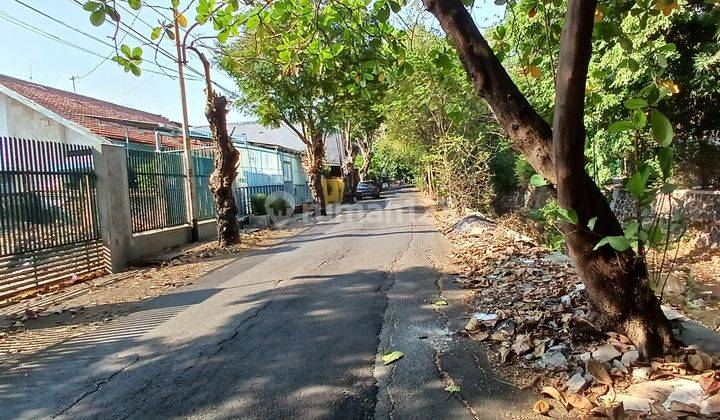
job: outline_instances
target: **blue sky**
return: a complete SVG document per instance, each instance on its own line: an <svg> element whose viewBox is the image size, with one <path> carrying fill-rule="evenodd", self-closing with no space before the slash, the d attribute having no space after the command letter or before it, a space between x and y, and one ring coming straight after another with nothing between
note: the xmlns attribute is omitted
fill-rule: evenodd
<svg viewBox="0 0 720 420"><path fill-rule="evenodd" d="M74 82L77 93L162 115L177 121L181 120L178 82L164 75L149 72L160 70L148 56L152 50L145 48L145 61L143 74L139 77L124 73L118 65L101 57L111 56L114 50L103 42L112 43L108 37L113 33L109 24L99 28L90 25L87 13L73 0L19 0L75 28L101 39L96 40L72 30L12 0L1 0L0 5L0 39L5 40L3 47L4 60L0 60L0 73L69 91L73 90L72 76L82 76ZM205 125L203 82L199 80L187 80L187 87L190 125ZM492 0L480 0L473 14L478 24L483 28L499 19L503 9L493 5ZM153 10L143 9L131 26L148 38L152 27L161 17ZM64 41L92 52L82 51L11 23L8 19L21 24L30 25ZM224 87L234 91L236 87L234 82L217 69L213 75L214 80ZM250 120L252 116L244 115L233 109L227 119L232 122ZM158 60L163 65L174 70L177 66L168 58ZM190 66L198 70L202 68L198 60L191 56ZM126 34L125 42L134 47L140 43ZM174 45L166 41L162 48L174 54ZM133 15L123 11L124 22L133 21ZM194 79L198 77L189 72Z"/></svg>

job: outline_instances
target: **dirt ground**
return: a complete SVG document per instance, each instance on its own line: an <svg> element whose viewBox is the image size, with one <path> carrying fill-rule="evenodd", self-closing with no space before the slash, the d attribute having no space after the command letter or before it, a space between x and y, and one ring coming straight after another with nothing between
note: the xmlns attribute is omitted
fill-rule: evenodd
<svg viewBox="0 0 720 420"><path fill-rule="evenodd" d="M261 248L271 241L291 234L291 230L281 231L262 230L242 234L241 245L228 249L219 248L214 241L169 250L146 267L132 268L122 273L105 276L40 295L0 308L0 364L10 363L20 356L33 353L69 338L87 333L112 320L132 312L145 300L170 292L180 287L196 283L206 274L220 268L241 257L250 249Z"/></svg>

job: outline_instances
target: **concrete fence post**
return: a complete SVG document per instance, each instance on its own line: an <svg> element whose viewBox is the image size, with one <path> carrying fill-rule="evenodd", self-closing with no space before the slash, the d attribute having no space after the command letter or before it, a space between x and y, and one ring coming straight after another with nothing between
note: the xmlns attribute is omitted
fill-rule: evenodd
<svg viewBox="0 0 720 420"><path fill-rule="evenodd" d="M129 190L126 151L124 147L112 145L102 144L99 151L94 151L95 170L97 178L97 203L102 240L109 256L108 267L114 273L126 268L129 257L132 234L132 224L130 211Z"/></svg>

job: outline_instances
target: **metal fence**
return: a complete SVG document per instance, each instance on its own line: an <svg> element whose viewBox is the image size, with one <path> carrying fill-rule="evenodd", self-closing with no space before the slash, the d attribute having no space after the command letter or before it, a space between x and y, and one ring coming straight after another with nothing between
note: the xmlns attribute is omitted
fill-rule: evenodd
<svg viewBox="0 0 720 420"><path fill-rule="evenodd" d="M251 197L258 194L269 195L278 192L284 192L292 196L295 204L299 204L311 201L309 189L306 184L294 185L287 185L244 186L235 188L235 198L238 209L239 216L245 216L253 213Z"/></svg>
<svg viewBox="0 0 720 420"><path fill-rule="evenodd" d="M23 139L0 137L0 297L23 290L65 280L72 276L78 276L104 268L96 201L96 181L91 147ZM72 258L79 259L80 263L70 264Z"/></svg>
<svg viewBox="0 0 720 420"><path fill-rule="evenodd" d="M133 233L181 225L187 223L186 203L186 189L182 154L161 152L129 148L127 154L129 192Z"/></svg>
<svg viewBox="0 0 720 420"><path fill-rule="evenodd" d="M210 177L214 169L215 152L215 148L204 148L200 149L196 149L192 151L194 170L194 177L196 182L197 202L197 217L199 221L214 219L216 216L215 201L212 193L210 189Z"/></svg>

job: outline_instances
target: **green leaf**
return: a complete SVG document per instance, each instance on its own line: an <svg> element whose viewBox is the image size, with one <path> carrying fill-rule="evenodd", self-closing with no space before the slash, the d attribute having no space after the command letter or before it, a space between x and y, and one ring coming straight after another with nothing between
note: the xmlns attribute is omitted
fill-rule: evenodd
<svg viewBox="0 0 720 420"><path fill-rule="evenodd" d="M632 220L627 223L627 224L624 231L624 236L629 240L631 240L636 237L640 226L638 221L636 220Z"/></svg>
<svg viewBox="0 0 720 420"><path fill-rule="evenodd" d="M655 140L663 147L669 146L672 141L674 134L672 126L670 122L665 115L654 109L650 113L650 122Z"/></svg>
<svg viewBox="0 0 720 420"><path fill-rule="evenodd" d="M106 17L105 10L103 9L100 9L96 10L90 14L90 20L93 26L101 26L104 22Z"/></svg>
<svg viewBox="0 0 720 420"><path fill-rule="evenodd" d="M578 216L575 210L573 209L565 209L561 207L557 208L557 212L561 219L562 219L566 222L577 225L578 223Z"/></svg>
<svg viewBox="0 0 720 420"><path fill-rule="evenodd" d="M612 133L616 133L624 131L633 130L635 129L635 124L634 126L633 122L629 121L621 120L623 121L618 121L611 124L608 128L608 132Z"/></svg>
<svg viewBox="0 0 720 420"><path fill-rule="evenodd" d="M606 245L610 245L614 249L618 251L624 251L630 248L629 242L625 236L608 236L601 239L595 246L592 250L597 250L602 247Z"/></svg>
<svg viewBox="0 0 720 420"><path fill-rule="evenodd" d="M445 391L446 391L452 394L453 393L459 393L461 392L461 388L459 386L455 385L451 385L446 387L445 386Z"/></svg>
<svg viewBox="0 0 720 420"><path fill-rule="evenodd" d="M131 57L132 56L132 52L129 46L125 44L122 44L120 48L121 52L127 57Z"/></svg>
<svg viewBox="0 0 720 420"><path fill-rule="evenodd" d="M128 5L134 10L140 10L142 4L141 0L128 0Z"/></svg>
<svg viewBox="0 0 720 420"><path fill-rule="evenodd" d="M388 4L383 4L383 5L377 12L377 17L380 22L385 22L389 19L390 13L390 8L386 5Z"/></svg>
<svg viewBox="0 0 720 420"><path fill-rule="evenodd" d="M162 27L154 27L151 33L151 40L155 40L159 39L162 31Z"/></svg>
<svg viewBox="0 0 720 420"><path fill-rule="evenodd" d="M662 148L658 153L659 166L663 176L665 179L669 177L671 172L672 167L674 150L671 148Z"/></svg>
<svg viewBox="0 0 720 420"><path fill-rule="evenodd" d="M550 184L539 174L533 174L530 179L530 183L532 186L539 187L545 186Z"/></svg>
<svg viewBox="0 0 720 420"><path fill-rule="evenodd" d="M598 218L596 217L592 217L588 222L587 226L591 231L594 230L595 226L596 223Z"/></svg>
<svg viewBox="0 0 720 420"><path fill-rule="evenodd" d="M677 188L678 187L674 184L670 183L664 183L660 189L662 193L667 194L672 194Z"/></svg>
<svg viewBox="0 0 720 420"><path fill-rule="evenodd" d="M635 172L627 181L624 188L639 200L645 192L645 185L647 181L647 178L643 177L643 174L639 172Z"/></svg>
<svg viewBox="0 0 720 420"><path fill-rule="evenodd" d="M404 353L400 351L395 350L393 351L389 351L384 353L381 359L382 359L384 365L388 365L404 357Z"/></svg>
<svg viewBox="0 0 720 420"><path fill-rule="evenodd" d="M132 51L132 55L131 55L133 59L140 59L142 56L143 50L139 47L135 47Z"/></svg>
<svg viewBox="0 0 720 420"><path fill-rule="evenodd" d="M447 306L448 304L448 302L444 299L439 299L432 303L436 306Z"/></svg>
<svg viewBox="0 0 720 420"><path fill-rule="evenodd" d="M646 112L641 109L636 109L634 113L633 114L633 124L635 128L639 130L645 127L647 122Z"/></svg>
<svg viewBox="0 0 720 420"><path fill-rule="evenodd" d="M86 11L93 11L97 9L100 5L98 2L92 1L88 1L83 5L83 9Z"/></svg>
<svg viewBox="0 0 720 420"><path fill-rule="evenodd" d="M648 106L648 102L644 99L640 98L632 98L634 99L629 99L625 101L624 106L629 109L637 109L644 108Z"/></svg>

